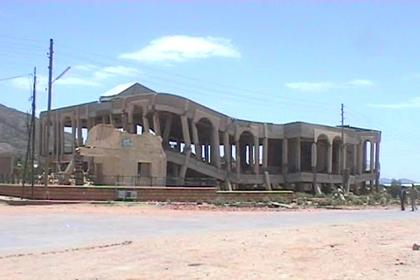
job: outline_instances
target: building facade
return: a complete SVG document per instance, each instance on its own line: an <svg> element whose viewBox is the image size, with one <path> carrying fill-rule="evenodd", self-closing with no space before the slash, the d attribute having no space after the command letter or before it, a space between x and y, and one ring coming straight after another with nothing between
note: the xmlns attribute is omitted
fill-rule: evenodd
<svg viewBox="0 0 420 280"><path fill-rule="evenodd" d="M167 161L166 170L167 184L186 184L203 180L212 181L227 189L240 189L263 188L270 190L279 186L297 189L309 186L343 184L356 188L361 186L378 184L380 165L379 160L381 135L380 131L352 127L335 127L299 122L283 124L262 123L232 118L190 100L176 95L156 92L137 83L119 93L112 96L101 97L100 101L51 110L50 119L49 148L46 143L48 133L46 112L41 113L41 131L40 152L45 159L48 155L57 168L62 168L71 161L76 147L81 147L85 144L87 132L97 124L108 124L119 130L132 134L151 133L161 137ZM65 141L70 136L71 141Z"/></svg>
<svg viewBox="0 0 420 280"><path fill-rule="evenodd" d="M93 181L97 184L106 185L166 185L166 155L162 147L162 142L160 137L149 133L145 133L141 135L136 135L116 130L112 125L102 124L98 124L89 131L87 139L83 147L79 147L78 152L88 164L88 169L93 177Z"/></svg>

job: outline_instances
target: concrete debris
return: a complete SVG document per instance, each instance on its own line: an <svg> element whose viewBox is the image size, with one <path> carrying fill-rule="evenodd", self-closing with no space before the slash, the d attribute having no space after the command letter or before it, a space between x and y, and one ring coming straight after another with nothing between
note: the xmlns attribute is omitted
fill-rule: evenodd
<svg viewBox="0 0 420 280"><path fill-rule="evenodd" d="M294 207L293 206L289 204L285 204L276 202L271 202L269 205L269 207L278 208L286 208L290 209Z"/></svg>

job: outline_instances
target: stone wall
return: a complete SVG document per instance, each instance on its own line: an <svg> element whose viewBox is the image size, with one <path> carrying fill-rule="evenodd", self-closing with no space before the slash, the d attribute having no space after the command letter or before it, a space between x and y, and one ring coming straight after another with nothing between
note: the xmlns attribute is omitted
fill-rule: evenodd
<svg viewBox="0 0 420 280"><path fill-rule="evenodd" d="M293 197L293 192L287 191L274 191L270 192L252 191L217 192L216 188L187 187L97 187L55 186L48 186L48 199L52 200L68 200L91 201L113 201L118 199L118 191L133 191L137 193L137 197L136 201L161 201L184 202L241 201L290 201ZM0 195L17 197L21 197L23 193L23 198L31 198L31 186L26 186L23 192L22 185L0 184ZM47 199L47 195L43 186L34 186L34 199Z"/></svg>

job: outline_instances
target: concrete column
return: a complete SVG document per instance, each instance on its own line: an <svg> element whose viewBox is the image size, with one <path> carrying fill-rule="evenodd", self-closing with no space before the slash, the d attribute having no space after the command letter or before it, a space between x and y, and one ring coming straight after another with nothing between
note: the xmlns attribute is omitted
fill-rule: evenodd
<svg viewBox="0 0 420 280"><path fill-rule="evenodd" d="M83 146L83 123L82 119L79 119L79 123L77 129L77 137L79 146Z"/></svg>
<svg viewBox="0 0 420 280"><path fill-rule="evenodd" d="M64 155L65 143L65 136L64 127L65 129L64 119L60 119L60 159L61 161L61 156Z"/></svg>
<svg viewBox="0 0 420 280"><path fill-rule="evenodd" d="M191 147L191 140L189 130L189 126L188 119L184 114L182 117L181 115L181 120L182 132L184 140L185 147L186 149L190 149Z"/></svg>
<svg viewBox="0 0 420 280"><path fill-rule="evenodd" d="M231 148L229 138L229 134L226 130L223 135L224 154L226 165L227 171L229 172L231 169Z"/></svg>
<svg viewBox="0 0 420 280"><path fill-rule="evenodd" d="M45 150L46 135L45 128L46 126L44 121L41 126L40 124L40 131L41 141L39 142L40 146L40 154L44 156L46 155L46 148Z"/></svg>
<svg viewBox="0 0 420 280"><path fill-rule="evenodd" d="M248 149L249 155L248 153L249 159L249 161L250 169L251 167L253 171L254 169L254 150L253 145L252 143L248 143Z"/></svg>
<svg viewBox="0 0 420 280"><path fill-rule="evenodd" d="M238 176L238 178L241 172L241 164L240 147L240 142L238 138L235 142L235 146L236 162L236 172Z"/></svg>
<svg viewBox="0 0 420 280"><path fill-rule="evenodd" d="M367 169L367 142L362 142L363 156L363 166L362 168L364 173Z"/></svg>
<svg viewBox="0 0 420 280"><path fill-rule="evenodd" d="M146 114L143 114L142 121L143 119L143 133L148 133L150 132L150 128L149 121Z"/></svg>
<svg viewBox="0 0 420 280"><path fill-rule="evenodd" d="M259 151L259 139L258 137L254 137L254 144L255 156L254 169L255 174L258 175L259 173L259 158L260 160Z"/></svg>
<svg viewBox="0 0 420 280"><path fill-rule="evenodd" d="M50 121L51 119L51 124L49 133L50 141L49 145L51 146L51 159L53 159L55 155L56 143L56 125L55 116L51 114Z"/></svg>
<svg viewBox="0 0 420 280"><path fill-rule="evenodd" d="M363 144L363 140L362 142L358 144L358 160L357 169L359 174L363 174L364 157L364 152L363 154L364 149Z"/></svg>
<svg viewBox="0 0 420 280"><path fill-rule="evenodd" d="M179 176L181 180L181 184L183 184L185 183L184 179L185 180L186 173L188 168L188 164L191 153L191 149L187 149L186 151L186 155L184 161L184 162L181 166L179 173Z"/></svg>
<svg viewBox="0 0 420 280"><path fill-rule="evenodd" d="M55 143L53 138L55 134L54 129L54 123L53 116L51 116L50 119L50 121L48 129L46 132L47 136L48 134L49 141L48 146L46 142L46 145L49 156L50 154L53 155L54 153L54 147Z"/></svg>
<svg viewBox="0 0 420 280"><path fill-rule="evenodd" d="M352 170L355 175L358 171L357 162L358 153L358 149L356 144L352 145L353 147L353 170Z"/></svg>
<svg viewBox="0 0 420 280"><path fill-rule="evenodd" d="M170 115L166 120L164 129L163 134L163 146L165 147L169 147L169 139L172 123L172 115Z"/></svg>
<svg viewBox="0 0 420 280"><path fill-rule="evenodd" d="M299 137L297 137L296 154L296 171L299 172L301 171L301 138Z"/></svg>
<svg viewBox="0 0 420 280"><path fill-rule="evenodd" d="M317 164L317 145L314 141L314 143L312 143L311 150L311 163L312 171L313 169L315 173L316 172Z"/></svg>
<svg viewBox="0 0 420 280"><path fill-rule="evenodd" d="M209 162L209 153L210 155L209 150L209 146L206 142L204 145L204 158L205 162Z"/></svg>
<svg viewBox="0 0 420 280"><path fill-rule="evenodd" d="M181 141L178 139L177 138L175 150L180 153L181 151Z"/></svg>
<svg viewBox="0 0 420 280"><path fill-rule="evenodd" d="M58 119L56 114L53 118L54 118L53 129L53 134L54 148L53 157L55 157L56 158L58 154L59 143L58 130Z"/></svg>
<svg viewBox="0 0 420 280"><path fill-rule="evenodd" d="M283 175L287 174L288 172L288 140L287 138L283 138L282 143L282 171Z"/></svg>
<svg viewBox="0 0 420 280"><path fill-rule="evenodd" d="M195 148L196 156L200 159L202 159L202 153L201 144L199 142L198 132L197 128L196 123L193 122L192 125L192 132L193 142L195 146Z"/></svg>
<svg viewBox="0 0 420 280"><path fill-rule="evenodd" d="M44 155L43 144L45 140L43 130L44 124L43 126L43 121L44 120L40 119L39 124L39 132L38 130L39 136L38 148L39 154L40 156Z"/></svg>
<svg viewBox="0 0 420 280"><path fill-rule="evenodd" d="M378 190L380 177L380 163L379 161L380 143L379 141L375 143L375 177L375 185L377 190Z"/></svg>
<svg viewBox="0 0 420 280"><path fill-rule="evenodd" d="M58 128L58 121L57 116L54 116L54 123L53 127L54 134L53 132L54 150L54 154L53 158L55 158L56 160L58 153L59 145Z"/></svg>
<svg viewBox="0 0 420 280"><path fill-rule="evenodd" d="M114 122L112 113L110 113L108 117L109 117L109 124L113 126L114 126Z"/></svg>
<svg viewBox="0 0 420 280"><path fill-rule="evenodd" d="M313 173L313 177L312 181L314 193L319 193L321 192L318 184L317 183L317 144L318 143L314 142L311 147L311 168Z"/></svg>
<svg viewBox="0 0 420 280"><path fill-rule="evenodd" d="M83 144L82 126L82 122L80 118L80 116L78 113L77 118L76 124L77 128L77 142L78 146L82 146Z"/></svg>
<svg viewBox="0 0 420 280"><path fill-rule="evenodd" d="M89 118L89 116L86 120L88 132L92 127L96 126L95 125L95 120L93 118Z"/></svg>
<svg viewBox="0 0 420 280"><path fill-rule="evenodd" d="M332 144L328 143L327 150L327 173L330 174L332 173Z"/></svg>
<svg viewBox="0 0 420 280"><path fill-rule="evenodd" d="M72 128L72 154L76 153L75 152L76 144L76 120L74 116L73 115L71 120Z"/></svg>
<svg viewBox="0 0 420 280"><path fill-rule="evenodd" d="M374 171L375 162L374 151L375 151L374 142L372 141L370 141L370 173L373 173Z"/></svg>
<svg viewBox="0 0 420 280"><path fill-rule="evenodd" d="M52 116L51 115L48 129L46 132L48 136L49 140L49 142L47 146L46 144L47 150L49 155L53 155L54 153L55 142L54 138L55 134L54 125L54 116Z"/></svg>
<svg viewBox="0 0 420 280"><path fill-rule="evenodd" d="M379 157L380 151L380 142L376 142L375 149L375 172L379 172L380 170L380 162L379 158L381 157Z"/></svg>
<svg viewBox="0 0 420 280"><path fill-rule="evenodd" d="M212 162L214 163L217 168L220 168L220 146L219 137L218 128L213 128L212 136L211 151Z"/></svg>
<svg viewBox="0 0 420 280"><path fill-rule="evenodd" d="M135 107L136 106L129 106L127 118L127 130L129 133L136 134L138 133L137 128L137 124L134 119Z"/></svg>
<svg viewBox="0 0 420 280"><path fill-rule="evenodd" d="M137 134L138 132L137 128L137 124L136 122L132 122L134 123L131 123L130 127L131 127L130 131L132 132L130 133Z"/></svg>
<svg viewBox="0 0 420 280"><path fill-rule="evenodd" d="M44 143L44 147L45 155L48 156L50 152L50 146L52 142L51 141L51 118L50 121L47 125L47 122L44 127L44 139L45 139ZM49 138L48 140L47 142L47 138ZM47 143L48 142L50 143Z"/></svg>
<svg viewBox="0 0 420 280"><path fill-rule="evenodd" d="M263 167L265 170L268 166L268 138L266 137L264 137L263 142Z"/></svg>
<svg viewBox="0 0 420 280"><path fill-rule="evenodd" d="M185 178L186 172L188 168L188 163L191 153L191 140L189 130L189 125L187 116L183 115L181 118L182 131L184 140L185 147L184 149L185 155L185 159L183 164L181 167L180 172L180 176L183 181ZM180 141L178 141L179 148L180 150Z"/></svg>
<svg viewBox="0 0 420 280"><path fill-rule="evenodd" d="M268 171L264 171L264 181L266 188L267 191L272 191L271 181L270 176Z"/></svg>
<svg viewBox="0 0 420 280"><path fill-rule="evenodd" d="M123 131L130 133L132 133L131 131L133 124L133 110L129 109L128 112L122 112L121 116L121 120L123 129Z"/></svg>
<svg viewBox="0 0 420 280"><path fill-rule="evenodd" d="M243 160L243 165L246 166L247 150L247 143L239 141L240 154L241 160L242 162ZM242 165L241 163L241 167L242 169ZM240 170L243 171L245 170Z"/></svg>
<svg viewBox="0 0 420 280"><path fill-rule="evenodd" d="M343 171L346 170L347 166L347 145L343 144L342 143L343 147L342 148L341 161L340 161L342 164L340 171L341 171L340 174L344 174Z"/></svg>
<svg viewBox="0 0 420 280"><path fill-rule="evenodd" d="M102 117L102 124L107 124L106 117L104 114Z"/></svg>
<svg viewBox="0 0 420 280"><path fill-rule="evenodd" d="M62 132L61 134L62 128L62 122L59 116L57 114L56 121L56 129L57 145L56 149L57 149L56 155L57 161L60 161L60 157L62 149Z"/></svg>
<svg viewBox="0 0 420 280"><path fill-rule="evenodd" d="M160 122L159 113L160 112L155 111L153 114L153 128L155 132L155 133L157 136L161 136Z"/></svg>

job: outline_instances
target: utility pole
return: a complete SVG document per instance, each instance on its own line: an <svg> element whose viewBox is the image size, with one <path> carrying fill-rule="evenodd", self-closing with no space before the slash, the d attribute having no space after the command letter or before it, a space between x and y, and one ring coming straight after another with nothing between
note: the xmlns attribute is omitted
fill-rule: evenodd
<svg viewBox="0 0 420 280"><path fill-rule="evenodd" d="M341 137L342 143L343 145L341 146L344 146L344 105L345 104L341 103Z"/></svg>
<svg viewBox="0 0 420 280"><path fill-rule="evenodd" d="M344 157L345 159L344 153L345 149L344 148L345 144L344 139L344 105L345 104L341 103L341 139L342 143L341 148L341 163L340 161L341 167L341 174L343 177L345 172L344 167Z"/></svg>
<svg viewBox="0 0 420 280"><path fill-rule="evenodd" d="M45 167L44 172L45 180L44 184L45 190L45 192L48 199L48 177L50 161L49 149L50 131L50 113L51 109L52 87L52 83L53 61L53 39L50 39L49 51L48 55L49 59L49 64L48 68L49 72L48 79L48 104L46 120L47 129L46 142L47 153L45 163Z"/></svg>
<svg viewBox="0 0 420 280"><path fill-rule="evenodd" d="M27 121L28 135L27 145L24 165L24 169L22 181L22 192L21 196L23 199L24 195L25 183L26 183L28 168L27 166L29 161L31 165L31 195L33 199L34 177L34 169L35 147L35 115L36 93L36 78L37 80L36 72L36 68L35 66L33 76L33 88L32 97L31 120Z"/></svg>
<svg viewBox="0 0 420 280"><path fill-rule="evenodd" d="M36 107L36 87L37 79L36 72L36 68L35 66L34 71L33 89L32 104L32 116L31 121L32 127L32 135L31 162L31 196L32 200L34 197L34 193L35 173L35 166L34 168L35 160L35 144L36 136L35 138L36 128L36 119L35 115Z"/></svg>
<svg viewBox="0 0 420 280"><path fill-rule="evenodd" d="M347 169L346 167L345 169L346 154L345 156L346 150L346 146L344 136L344 105L345 104L341 103L341 138L342 142L341 149L341 168L342 182L344 189L345 193L349 193L350 189L349 180L349 173Z"/></svg>

